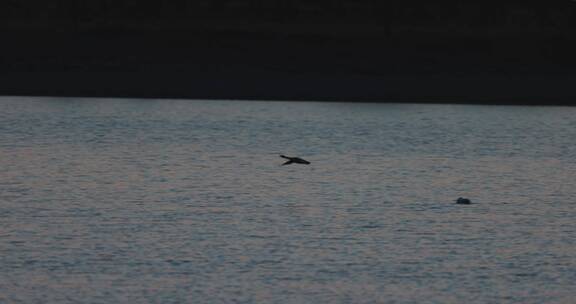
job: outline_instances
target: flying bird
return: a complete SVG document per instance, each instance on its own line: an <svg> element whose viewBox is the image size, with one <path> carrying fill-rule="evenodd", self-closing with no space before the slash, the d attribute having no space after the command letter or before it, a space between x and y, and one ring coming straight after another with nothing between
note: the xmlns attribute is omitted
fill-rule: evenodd
<svg viewBox="0 0 576 304"><path fill-rule="evenodd" d="M284 155L280 155L280 157L289 160L282 164L282 166L287 165L294 164L292 163L301 164L307 164L305 165L311 164L310 162L298 157L289 157Z"/></svg>

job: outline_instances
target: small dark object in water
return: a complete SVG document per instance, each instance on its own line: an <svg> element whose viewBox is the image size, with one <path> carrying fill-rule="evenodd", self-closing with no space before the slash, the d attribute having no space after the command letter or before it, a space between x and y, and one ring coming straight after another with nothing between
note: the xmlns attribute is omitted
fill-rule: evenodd
<svg viewBox="0 0 576 304"><path fill-rule="evenodd" d="M471 200L468 200L470 199L460 197L456 200L456 204L471 204Z"/></svg>
<svg viewBox="0 0 576 304"><path fill-rule="evenodd" d="M293 164L294 163L301 164L305 164L307 165L311 163L307 161L298 157L290 157L282 155L279 156L286 159L288 159L289 160L282 164L282 166L285 165Z"/></svg>

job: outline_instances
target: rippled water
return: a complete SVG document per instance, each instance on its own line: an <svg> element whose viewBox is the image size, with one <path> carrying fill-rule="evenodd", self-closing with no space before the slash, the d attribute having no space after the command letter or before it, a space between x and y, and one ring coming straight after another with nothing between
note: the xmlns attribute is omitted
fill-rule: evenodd
<svg viewBox="0 0 576 304"><path fill-rule="evenodd" d="M491 107L487 106L159 100L28 98L2 97L0 105L0 303L500 303L574 303L576 278L576 189L573 175L576 169L576 108L548 107ZM304 157L313 165L280 166L279 153ZM460 195L472 199L474 205L454 205Z"/></svg>

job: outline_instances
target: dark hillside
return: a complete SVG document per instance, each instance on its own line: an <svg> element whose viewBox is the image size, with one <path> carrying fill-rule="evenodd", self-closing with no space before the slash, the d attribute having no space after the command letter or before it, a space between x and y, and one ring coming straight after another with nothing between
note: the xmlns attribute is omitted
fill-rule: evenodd
<svg viewBox="0 0 576 304"><path fill-rule="evenodd" d="M169 97L205 98L296 99L443 102L530 103L557 103L570 104L576 101L576 91L572 89L576 74L576 3L569 1L514 1L473 3L465 1L431 1L422 3L403 1L322 1L318 0L246 1L173 0L152 2L131 0L53 1L11 0L0 3L0 28L4 40L0 60L0 94Z"/></svg>

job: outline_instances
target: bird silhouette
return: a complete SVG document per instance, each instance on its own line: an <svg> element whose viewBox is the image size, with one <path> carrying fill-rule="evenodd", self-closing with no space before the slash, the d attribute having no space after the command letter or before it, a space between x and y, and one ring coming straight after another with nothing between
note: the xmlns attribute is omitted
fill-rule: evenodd
<svg viewBox="0 0 576 304"><path fill-rule="evenodd" d="M289 157L284 155L280 155L281 158L287 159L289 160L282 164L282 166L287 165L294 164L292 163L301 164L307 164L305 165L311 164L310 162L298 157Z"/></svg>

